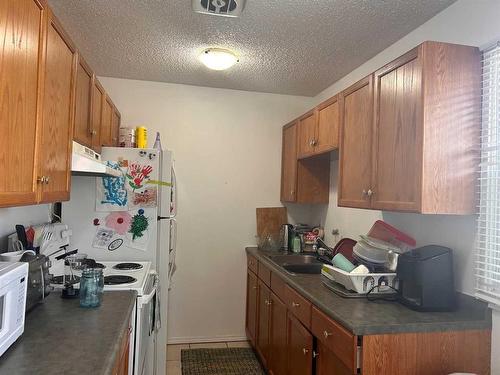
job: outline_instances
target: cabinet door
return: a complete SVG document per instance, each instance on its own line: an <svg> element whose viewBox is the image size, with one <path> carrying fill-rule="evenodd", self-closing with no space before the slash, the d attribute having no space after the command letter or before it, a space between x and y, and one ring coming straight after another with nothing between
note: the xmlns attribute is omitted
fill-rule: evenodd
<svg viewBox="0 0 500 375"><path fill-rule="evenodd" d="M339 125L340 121L339 114L339 106L337 96L335 96L328 101L322 104L318 108L318 120L317 133L315 149L316 154L330 151L338 148L339 142Z"/></svg>
<svg viewBox="0 0 500 375"><path fill-rule="evenodd" d="M422 125L421 68L417 50L416 48L374 73L375 98L374 111L375 120L373 146L373 184L372 207L377 209L417 211L420 206L422 151Z"/></svg>
<svg viewBox="0 0 500 375"><path fill-rule="evenodd" d="M368 193L371 183L371 159L373 116L373 99L372 76L369 76L339 94L339 99L341 122L339 174L339 189L338 206L344 206L366 208L370 208L370 201Z"/></svg>
<svg viewBox="0 0 500 375"><path fill-rule="evenodd" d="M92 147L92 123L91 112L93 80L93 73L81 55L79 55L77 68L76 79L75 115L74 136L75 141L88 147Z"/></svg>
<svg viewBox="0 0 500 375"><path fill-rule="evenodd" d="M287 329L287 311L285 303L280 300L272 291L270 297L271 302L270 327L270 355L269 368L273 375L287 375L287 335L286 337Z"/></svg>
<svg viewBox="0 0 500 375"><path fill-rule="evenodd" d="M270 290L263 282L259 280L258 285L258 314L257 337L257 350L261 356L263 362L267 367L267 362L269 358L269 337L270 329L269 331L270 315L270 308L271 304L270 299Z"/></svg>
<svg viewBox="0 0 500 375"><path fill-rule="evenodd" d="M252 272L248 271L247 274L247 284L246 319L246 329L247 335L252 344L255 345L256 334L257 320L258 291L258 284L256 275Z"/></svg>
<svg viewBox="0 0 500 375"><path fill-rule="evenodd" d="M43 63L42 57L43 40L45 20L46 6L45 1L29 0L1 0L0 5L0 69L1 73L0 82L0 163L3 169L0 175L0 207L33 204L37 202L37 189L36 158L35 153L39 124L36 112L40 110L39 81L39 73L42 69Z"/></svg>
<svg viewBox="0 0 500 375"><path fill-rule="evenodd" d="M112 126L113 108L113 104L110 98L105 94L103 102L102 114L101 125L101 146L113 146L112 135Z"/></svg>
<svg viewBox="0 0 500 375"><path fill-rule="evenodd" d="M282 144L282 170L281 193L281 202L293 202L296 200L297 178L297 124L283 127Z"/></svg>
<svg viewBox="0 0 500 375"><path fill-rule="evenodd" d="M300 158L313 155L315 151L316 138L317 118L317 112L313 110L308 113L299 119L298 126L298 157Z"/></svg>
<svg viewBox="0 0 500 375"><path fill-rule="evenodd" d="M350 371L338 357L323 344L318 341L317 346L316 368L315 375L351 375L356 374L356 372Z"/></svg>
<svg viewBox="0 0 500 375"><path fill-rule="evenodd" d="M287 375L312 375L312 364L313 338L311 334L292 314L288 313L287 316L287 337L288 349L287 358L288 368Z"/></svg>
<svg viewBox="0 0 500 375"><path fill-rule="evenodd" d="M105 92L99 81L94 76L92 99L92 147L96 152L101 153L101 127L103 115L103 103L105 95Z"/></svg>
<svg viewBox="0 0 500 375"><path fill-rule="evenodd" d="M46 57L44 84L41 144L39 149L40 175L46 176L46 183L42 185L41 202L65 201L69 199L70 189L70 169L73 132L76 64L76 54L75 49L69 38L51 12L49 10L49 18L47 34Z"/></svg>
<svg viewBox="0 0 500 375"><path fill-rule="evenodd" d="M117 109L114 106L112 114L111 133L111 141L113 146L118 147L119 145L119 131L121 120L121 116Z"/></svg>

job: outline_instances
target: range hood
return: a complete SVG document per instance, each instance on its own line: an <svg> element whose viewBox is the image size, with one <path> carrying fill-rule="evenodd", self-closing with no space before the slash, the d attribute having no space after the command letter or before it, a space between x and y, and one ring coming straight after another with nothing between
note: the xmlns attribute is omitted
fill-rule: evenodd
<svg viewBox="0 0 500 375"><path fill-rule="evenodd" d="M72 175L82 176L105 177L103 176L119 177L122 175L120 171L111 168L105 165L101 160L101 156L93 150L74 141L73 140L72 157L72 162L71 171Z"/></svg>

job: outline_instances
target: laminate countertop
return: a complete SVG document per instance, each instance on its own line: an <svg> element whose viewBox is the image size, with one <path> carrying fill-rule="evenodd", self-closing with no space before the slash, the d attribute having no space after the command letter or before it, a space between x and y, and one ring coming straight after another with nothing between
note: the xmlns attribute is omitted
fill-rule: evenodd
<svg viewBox="0 0 500 375"><path fill-rule="evenodd" d="M74 300L62 299L59 291L53 291L45 301L26 315L24 334L0 357L0 374L17 375L32 374L43 375L56 375L89 374L98 375L111 374L123 338L126 333L128 322L135 305L137 295L135 291L122 291L104 292L102 304L97 308L80 308L78 299Z"/></svg>
<svg viewBox="0 0 500 375"><path fill-rule="evenodd" d="M381 300L372 302L364 298L344 298L336 294L323 285L322 280L324 276L317 274L313 275L299 274L292 275L269 259L269 255L276 255L277 253L266 252L255 247L247 247L245 251L255 257L273 272L280 276L285 282L305 297L326 314L341 324L355 335L367 335L418 332L447 331L492 329L491 311L486 303L460 293L458 307L455 312L416 312L396 302L382 301Z"/></svg>

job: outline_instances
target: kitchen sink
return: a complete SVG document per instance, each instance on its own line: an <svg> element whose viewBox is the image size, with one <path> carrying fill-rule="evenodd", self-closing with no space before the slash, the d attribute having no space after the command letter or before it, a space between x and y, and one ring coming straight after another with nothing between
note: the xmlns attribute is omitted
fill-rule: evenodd
<svg viewBox="0 0 500 375"><path fill-rule="evenodd" d="M285 255L270 255L269 259L286 270L288 272L294 274L320 274L323 264L315 255L303 254L289 254Z"/></svg>

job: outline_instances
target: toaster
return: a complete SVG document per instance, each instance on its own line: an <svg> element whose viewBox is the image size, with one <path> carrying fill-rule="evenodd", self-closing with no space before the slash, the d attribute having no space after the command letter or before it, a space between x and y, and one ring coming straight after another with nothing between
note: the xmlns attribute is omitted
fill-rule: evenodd
<svg viewBox="0 0 500 375"><path fill-rule="evenodd" d="M452 250L446 247L434 245L430 245L414 249L408 252L399 255L398 263L396 271L399 282L398 298L401 303L410 308L419 311L451 311L455 309L455 295Z"/></svg>
<svg viewBox="0 0 500 375"><path fill-rule="evenodd" d="M50 294L51 288L50 284L51 280L51 276L49 272L50 265L50 261L48 257L40 254L34 255L28 254L24 254L20 261L28 263L28 278L26 302L26 312L31 310L41 302Z"/></svg>

